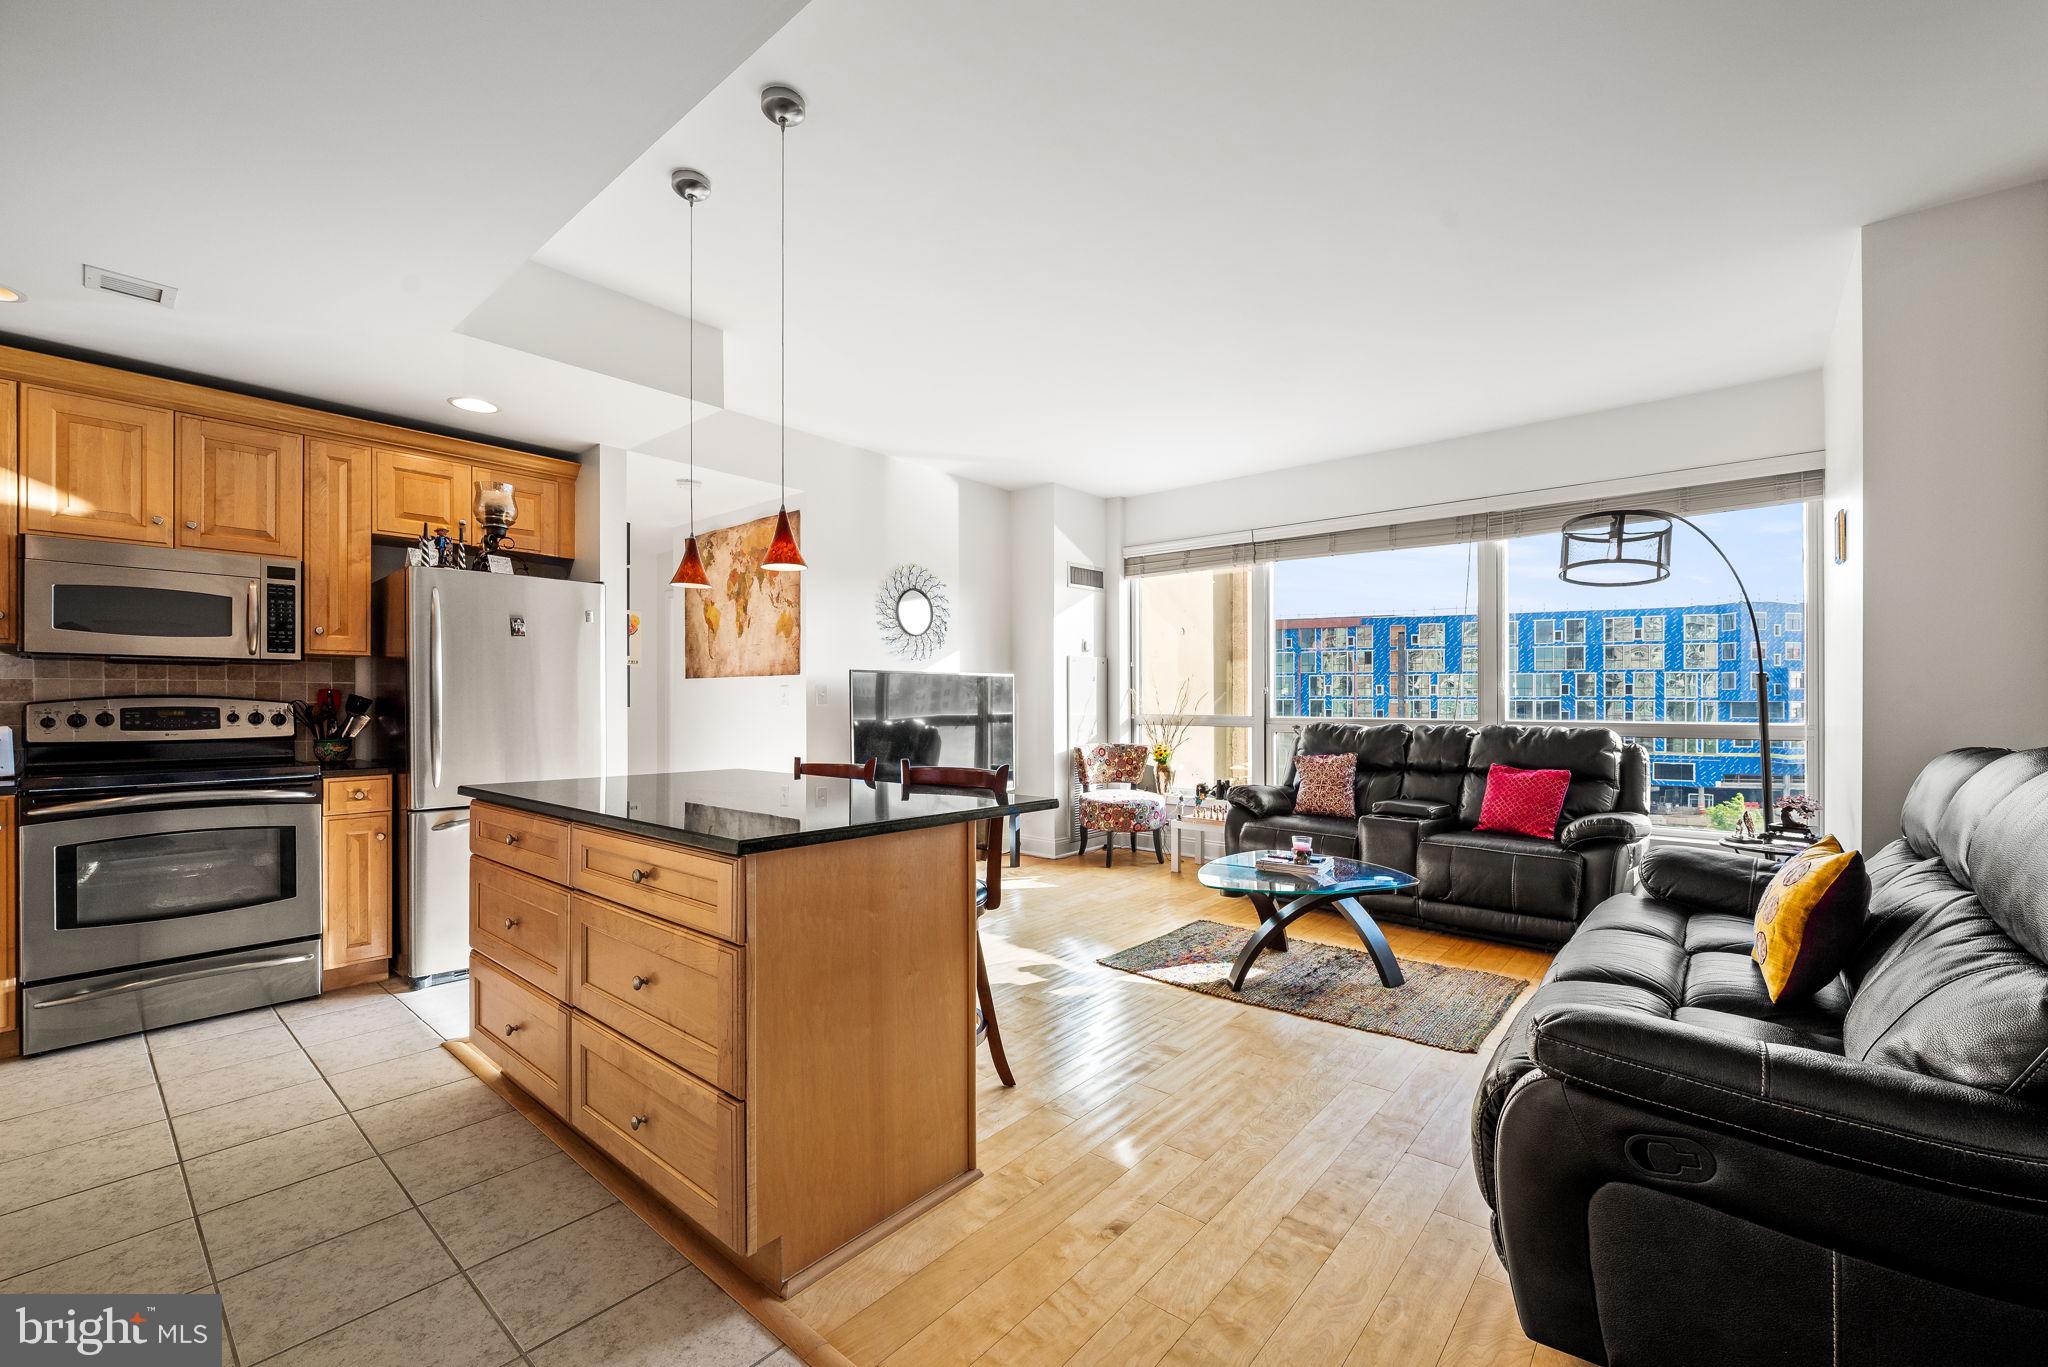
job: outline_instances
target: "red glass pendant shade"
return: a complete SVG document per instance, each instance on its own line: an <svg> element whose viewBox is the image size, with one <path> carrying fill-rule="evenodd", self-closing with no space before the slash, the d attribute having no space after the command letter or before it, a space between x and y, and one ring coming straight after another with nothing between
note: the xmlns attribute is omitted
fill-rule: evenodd
<svg viewBox="0 0 2048 1367"><path fill-rule="evenodd" d="M708 588L710 584L700 556L697 538L691 534L687 539L683 556L670 582L688 588Z"/></svg>
<svg viewBox="0 0 2048 1367"><path fill-rule="evenodd" d="M785 507L779 513L772 541L761 563L763 569L783 571L799 571L805 567L805 562L801 554Z"/></svg>

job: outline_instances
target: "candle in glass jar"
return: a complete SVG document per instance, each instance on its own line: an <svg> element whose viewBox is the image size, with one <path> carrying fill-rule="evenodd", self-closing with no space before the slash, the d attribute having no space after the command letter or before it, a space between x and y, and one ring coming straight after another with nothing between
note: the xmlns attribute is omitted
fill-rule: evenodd
<svg viewBox="0 0 2048 1367"><path fill-rule="evenodd" d="M517 510L512 484L501 483L479 483L477 490L476 509L481 522L509 526L516 520Z"/></svg>

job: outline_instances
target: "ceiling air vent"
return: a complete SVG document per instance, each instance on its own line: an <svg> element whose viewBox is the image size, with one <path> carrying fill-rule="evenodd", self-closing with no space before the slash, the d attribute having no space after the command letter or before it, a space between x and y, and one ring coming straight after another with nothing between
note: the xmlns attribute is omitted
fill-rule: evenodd
<svg viewBox="0 0 2048 1367"><path fill-rule="evenodd" d="M173 307L178 292L175 288L87 265L83 269L83 283L87 288L106 291L165 307Z"/></svg>
<svg viewBox="0 0 2048 1367"><path fill-rule="evenodd" d="M1102 590L1105 583L1105 573L1100 569L1070 563L1068 570L1068 582L1070 587L1092 590Z"/></svg>

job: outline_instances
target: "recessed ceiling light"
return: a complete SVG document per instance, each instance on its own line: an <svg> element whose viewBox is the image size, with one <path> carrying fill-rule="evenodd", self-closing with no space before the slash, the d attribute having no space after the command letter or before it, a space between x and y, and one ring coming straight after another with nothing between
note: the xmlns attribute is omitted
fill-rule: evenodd
<svg viewBox="0 0 2048 1367"><path fill-rule="evenodd" d="M446 401L453 406L466 412L488 414L499 412L498 406L483 398L472 396L455 396Z"/></svg>
<svg viewBox="0 0 2048 1367"><path fill-rule="evenodd" d="M4 286L0 286L0 303L9 303L20 302L23 297L17 290Z"/></svg>

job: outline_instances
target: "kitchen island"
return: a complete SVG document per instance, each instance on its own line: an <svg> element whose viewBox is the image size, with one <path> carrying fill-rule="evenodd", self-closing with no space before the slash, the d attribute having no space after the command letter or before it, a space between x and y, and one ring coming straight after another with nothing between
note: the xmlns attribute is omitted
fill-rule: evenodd
<svg viewBox="0 0 2048 1367"><path fill-rule="evenodd" d="M975 1176L976 839L1013 814L1054 808L1053 799L903 789L900 785L730 770L479 785L459 790L470 799L471 1045L521 1088L654 1192L764 1287L784 1296Z"/></svg>

